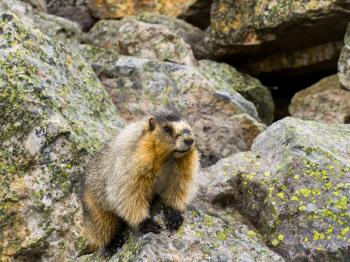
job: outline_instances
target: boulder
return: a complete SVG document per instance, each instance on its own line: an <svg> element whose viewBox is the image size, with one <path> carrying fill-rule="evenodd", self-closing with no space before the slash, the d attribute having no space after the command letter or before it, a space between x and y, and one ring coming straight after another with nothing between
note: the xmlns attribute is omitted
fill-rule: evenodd
<svg viewBox="0 0 350 262"><path fill-rule="evenodd" d="M338 74L325 78L313 85L296 93L293 98L289 107L289 111L292 116L306 120L313 120L325 123L334 123L343 124L350 123L350 91L342 89L339 81Z"/></svg>
<svg viewBox="0 0 350 262"><path fill-rule="evenodd" d="M131 234L123 248L110 258L103 257L99 252L79 258L78 262L107 261L183 261L244 261L246 262L285 261L282 257L270 250L264 243L262 238L250 224L245 224L246 220L236 211L229 210L225 211L209 206L203 209L203 203L200 208L196 205L191 205L185 213L185 222L177 232L170 233L166 228L163 221L163 217L160 212L155 211L155 219L159 222L163 229L161 233L157 235L151 233L141 236L138 234Z"/></svg>
<svg viewBox="0 0 350 262"><path fill-rule="evenodd" d="M274 114L274 103L272 98L271 93L268 88L262 85L259 80L248 75L239 72L233 67L229 65L224 63L220 63L208 60L200 60L199 63L199 70L207 79L209 81L213 80L219 83L221 87L225 90L229 92L232 90L239 92L243 97L252 102L253 102L257 110L262 121L267 124L271 124L273 120Z"/></svg>
<svg viewBox="0 0 350 262"><path fill-rule="evenodd" d="M211 34L214 42L223 47L232 47L229 51L234 52L234 46L253 46L265 44L266 45L277 45L274 47L288 47L287 50L294 50L313 45L317 43L325 43L336 39L340 41L350 16L348 11L349 7L346 0L307 1L303 2L277 1L271 1L255 0L250 2L219 0L214 0L212 5L211 14ZM285 45L293 38L293 45ZM302 33L301 39L295 37ZM329 31L332 25L334 30ZM316 35L322 38L315 39Z"/></svg>
<svg viewBox="0 0 350 262"><path fill-rule="evenodd" d="M132 0L111 0L107 1L93 0L87 0L87 3L91 11L96 18L101 19L121 18L124 17L138 14L145 11L156 13L164 14L175 17L180 15L186 12L186 10L197 0L180 0L176 1L160 0L140 0L136 1Z"/></svg>
<svg viewBox="0 0 350 262"><path fill-rule="evenodd" d="M347 0L330 0L296 1L283 0L279 1L267 1L263 0L243 1L214 0L211 9L210 37L213 44L213 53L216 57L234 60L237 67L242 62L242 68L246 69L248 73L261 73L289 69L294 72L301 68L304 70L308 69L313 72L319 72L329 70L335 70L340 49L339 43L343 38L350 16L350 7Z"/></svg>
<svg viewBox="0 0 350 262"><path fill-rule="evenodd" d="M209 80L201 74L197 67L192 67L178 64L124 56L111 55L108 49L85 47L89 50L82 52L92 64L124 119L132 121L141 117L145 114L164 109L177 110L190 122L196 133L198 147L202 155L202 164L207 165L215 163L219 159L232 153L249 150L254 138L266 127L259 119L258 114L253 104L244 98L232 88L227 88L228 84L223 85L224 80L217 81L213 79Z"/></svg>
<svg viewBox="0 0 350 262"><path fill-rule="evenodd" d="M219 162L205 171L201 179L202 183L201 197L211 202L237 207L243 215L249 218L266 240L267 244L289 261L346 261L350 259L349 248L350 231L349 233L350 216L348 208L350 180L350 125L330 125L309 121L305 121L294 118L286 118L275 123L257 137L252 147L251 151L234 155Z"/></svg>
<svg viewBox="0 0 350 262"><path fill-rule="evenodd" d="M56 43L39 31L23 25L14 14L6 13L0 15L0 134L0 229L1 233L0 244L0 261L27 261L28 259L50 261L74 260L79 251L84 247L84 241L81 236L81 216L79 198L79 181L86 158L100 146L102 142L120 129L124 123L118 116L114 105L93 71L80 54L67 49L61 44Z"/></svg>
<svg viewBox="0 0 350 262"><path fill-rule="evenodd" d="M6 1L8 0L0 0L0 14L4 12L11 12L17 15L24 24L29 25L39 30L53 39L68 43L77 43L81 32L79 25L71 21L45 13L34 10L29 4L16 0Z"/></svg>
<svg viewBox="0 0 350 262"><path fill-rule="evenodd" d="M211 52L211 44L207 35L207 33L192 25L180 19L164 15L144 12L134 18L140 21L151 24L159 24L164 26L168 28L171 32L175 34L181 38L189 45L190 45L194 54L197 59L207 59L212 57Z"/></svg>
<svg viewBox="0 0 350 262"><path fill-rule="evenodd" d="M194 65L196 61L190 46L184 42L184 40L173 33L164 26L160 24L151 24L142 22L132 18L128 18L120 21L112 20L102 20L95 24L86 37L86 41L91 44L101 47L108 48L113 48L123 55L128 55L162 61L166 61L183 64Z"/></svg>
<svg viewBox="0 0 350 262"><path fill-rule="evenodd" d="M350 24L347 29L347 30L344 41L345 45L341 52L341 53L338 64L339 76L340 81L343 87L349 90L350 90Z"/></svg>

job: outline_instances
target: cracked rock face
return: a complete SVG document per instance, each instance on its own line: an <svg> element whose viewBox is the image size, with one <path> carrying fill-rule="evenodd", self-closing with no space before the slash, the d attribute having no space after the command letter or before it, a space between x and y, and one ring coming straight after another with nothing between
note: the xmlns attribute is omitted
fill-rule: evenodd
<svg viewBox="0 0 350 262"><path fill-rule="evenodd" d="M14 14L5 13L0 16L0 140L0 228L2 237L0 239L0 259L5 261L11 257L18 260L30 257L49 261L72 259L84 245L80 230L81 218L78 197L79 178L83 168L83 164L89 154L96 150L105 139L122 127L123 122L119 117L107 93L90 67L78 53L69 51L61 44L56 43L37 30L24 26Z"/></svg>
<svg viewBox="0 0 350 262"><path fill-rule="evenodd" d="M202 180L204 184L202 197L210 201L237 207L245 216L249 218L265 238L267 244L289 261L301 260L316 261L345 261L349 259L349 244L350 234L349 229L350 217L348 208L350 180L350 127L346 125L329 125L290 118L286 118L273 124L255 140L251 151L237 154L229 158L222 160L215 165L207 169Z"/></svg>

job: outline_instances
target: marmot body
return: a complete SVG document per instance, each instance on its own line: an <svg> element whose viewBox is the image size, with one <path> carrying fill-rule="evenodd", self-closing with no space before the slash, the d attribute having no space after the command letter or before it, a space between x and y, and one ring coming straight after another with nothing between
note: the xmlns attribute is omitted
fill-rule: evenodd
<svg viewBox="0 0 350 262"><path fill-rule="evenodd" d="M161 228L150 216L149 211L151 198L157 193L166 207L164 214L167 221L167 227L171 229L178 229L184 220L181 214L192 195L194 178L199 168L199 159L197 151L194 146L194 136L189 124L173 114L161 114L154 117L149 117L129 125L120 132L115 138L108 142L105 146L90 162L82 181L82 197L85 235L89 242L92 249L105 248L109 245L122 229L123 220L132 228L143 233L151 232L159 233Z"/></svg>

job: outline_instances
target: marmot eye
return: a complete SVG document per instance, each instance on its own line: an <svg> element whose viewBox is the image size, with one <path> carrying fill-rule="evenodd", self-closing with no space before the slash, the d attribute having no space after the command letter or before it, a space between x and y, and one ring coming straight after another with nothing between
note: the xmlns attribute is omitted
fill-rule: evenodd
<svg viewBox="0 0 350 262"><path fill-rule="evenodd" d="M167 126L165 126L164 129L167 133L171 134L172 130L171 127Z"/></svg>

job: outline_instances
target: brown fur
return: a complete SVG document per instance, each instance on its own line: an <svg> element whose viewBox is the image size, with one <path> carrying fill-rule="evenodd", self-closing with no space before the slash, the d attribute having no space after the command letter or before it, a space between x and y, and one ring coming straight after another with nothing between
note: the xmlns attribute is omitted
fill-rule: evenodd
<svg viewBox="0 0 350 262"><path fill-rule="evenodd" d="M150 201L155 192L159 193L164 203L182 212L190 198L195 174L198 168L199 162L197 150L192 146L187 152L174 158L175 149L183 150L185 137L193 137L192 130L189 134L181 132L183 129L190 130L189 126L185 121L165 123L173 127L173 134L169 135L164 130L164 122L157 122L155 128L151 128L154 118L148 118L132 124L123 130L117 137L107 144L103 150L91 161L87 169L82 185L83 192L82 199L84 210L85 235L93 249L105 247L120 230L120 218L126 221L132 228L137 229L141 222L149 217Z"/></svg>

